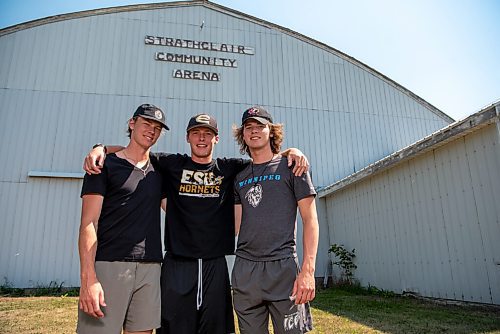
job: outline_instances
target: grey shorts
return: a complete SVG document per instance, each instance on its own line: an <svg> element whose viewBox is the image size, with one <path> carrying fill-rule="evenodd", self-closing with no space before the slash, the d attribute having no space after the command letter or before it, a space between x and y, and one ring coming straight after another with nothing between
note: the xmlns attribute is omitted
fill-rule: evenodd
<svg viewBox="0 0 500 334"><path fill-rule="evenodd" d="M268 333L269 314L272 321L275 334L306 333L312 329L312 319L309 304L296 305L290 298L295 280L299 271L296 258L288 258L280 260L258 262L236 257L232 274L233 300L234 308L238 318L238 323L241 334L253 334Z"/></svg>
<svg viewBox="0 0 500 334"><path fill-rule="evenodd" d="M77 334L106 334L121 333L122 329L133 332L150 330L159 327L161 322L160 305L160 279L161 265L157 263L125 262L114 262L96 261L95 266L97 277L103 288L106 307L101 307L105 316L99 319L89 316L79 309L78 314Z"/></svg>

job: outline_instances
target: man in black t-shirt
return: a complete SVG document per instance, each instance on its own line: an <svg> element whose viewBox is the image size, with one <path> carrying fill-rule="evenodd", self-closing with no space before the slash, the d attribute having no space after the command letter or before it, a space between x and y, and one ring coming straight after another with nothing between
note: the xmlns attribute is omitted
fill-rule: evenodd
<svg viewBox="0 0 500 334"><path fill-rule="evenodd" d="M122 333L150 333L160 325L160 289L159 284L162 256L160 232L160 205L164 197L161 175L151 163L149 149L155 144L163 129L168 129L163 112L153 105L144 104L139 106L128 123L130 140L128 146L118 153L109 155L105 166L99 175L85 175L81 194L82 198L82 212L78 246L80 255L81 277L77 334Z"/></svg>
<svg viewBox="0 0 500 334"><path fill-rule="evenodd" d="M186 139L190 146L191 155L158 153L154 155L155 163L162 175L168 201L165 226L165 246L166 254L163 261L161 281L162 307L162 326L161 333L207 333L234 333L234 324L228 271L225 256L234 253L234 208L233 185L235 176L248 164L250 160L221 158L213 159L213 150L219 139L216 119L204 113L192 117L188 122ZM101 170L94 162L103 162L103 148L97 148L86 157L85 170L90 173L97 173ZM299 150L293 150L289 156L294 158L296 165L295 172L302 173L307 165L307 161ZM116 151L119 147L108 147L108 151ZM283 154L288 154L291 150L286 150Z"/></svg>
<svg viewBox="0 0 500 334"><path fill-rule="evenodd" d="M234 252L234 227L230 223L233 219L233 198L232 193L234 176L249 162L242 159L212 159L212 152L219 139L216 119L208 115L202 114L191 118L188 124L186 139L190 146L191 155L171 154L158 154L159 169L165 176L164 181L168 202L165 225L165 245L166 253L162 268L162 333L235 333L228 272L225 256Z"/></svg>

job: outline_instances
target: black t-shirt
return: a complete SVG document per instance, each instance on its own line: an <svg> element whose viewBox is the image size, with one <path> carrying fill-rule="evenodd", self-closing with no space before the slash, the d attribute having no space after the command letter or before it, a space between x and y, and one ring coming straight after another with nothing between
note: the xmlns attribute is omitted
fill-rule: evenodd
<svg viewBox="0 0 500 334"><path fill-rule="evenodd" d="M165 197L162 193L162 179L160 173L155 170L154 157L150 157L151 164L143 171L135 167L127 161L118 157L114 154L109 154L100 175L85 175L81 195L92 194L99 194L104 197L97 230L98 241L97 246L96 261L131 261L162 262L161 235L161 224L160 209L161 199Z"/></svg>
<svg viewBox="0 0 500 334"><path fill-rule="evenodd" d="M192 161L189 155L157 153L159 170L162 174L167 197L167 209L165 225L165 248L167 253L177 256L192 258L212 258L227 255L234 253L234 201L233 190L235 176L248 164L249 160L220 158L213 160L208 164L199 164Z"/></svg>

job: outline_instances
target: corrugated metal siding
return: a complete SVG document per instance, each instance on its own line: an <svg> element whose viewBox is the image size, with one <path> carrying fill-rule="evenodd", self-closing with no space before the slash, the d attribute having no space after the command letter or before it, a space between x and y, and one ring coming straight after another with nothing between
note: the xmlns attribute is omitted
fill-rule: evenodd
<svg viewBox="0 0 500 334"><path fill-rule="evenodd" d="M46 285L52 281L63 282L65 286L78 286L79 278L79 268L78 255L75 244L78 237L78 221L80 216L78 196L81 183L76 181L48 179L33 179L26 183L20 183L0 182L0 188L1 198L0 209L3 214L0 238L2 248L0 259L2 279L6 278L17 286L26 287L41 285Z"/></svg>
<svg viewBox="0 0 500 334"><path fill-rule="evenodd" d="M21 31L2 37L2 43L6 43L5 50L11 50L16 53L16 57L7 54L0 67L8 73L1 82L3 87L33 90L79 92L108 95L163 96L170 98L250 104L258 102L270 106L281 106L306 109L309 113L316 110L390 116L437 121L441 125L446 124L428 110L386 82L329 52L312 46L282 33L234 18L199 7L191 8L184 7L164 10L111 14L58 22ZM171 79L171 73L179 64L153 61L154 51L169 49L144 45L144 38L146 34L216 41L231 41L256 47L256 55L230 55L237 59L239 68L216 68L221 72L223 79L220 83L211 83ZM207 52L192 50L185 51L171 48L179 53L207 54ZM221 26L225 21L227 25L241 25L240 29ZM153 14L158 12L170 13L172 18ZM205 26L201 31L198 26L206 17ZM215 56L228 56L220 52L210 52ZM188 65L198 69L208 69L201 65ZM383 99L379 108L376 102L378 98ZM365 124L361 123L360 131L364 131Z"/></svg>
<svg viewBox="0 0 500 334"><path fill-rule="evenodd" d="M326 198L331 243L344 243L349 249L356 248L358 270L355 275L365 285L371 284L384 289L400 292L407 291L416 292L424 296L488 303L500 304L500 209L497 204L500 197L500 179L497 174L500 169L499 131L496 124L492 124L475 132L407 162L344 189Z"/></svg>
<svg viewBox="0 0 500 334"><path fill-rule="evenodd" d="M222 136L216 151L217 156L240 156L231 135L231 125L239 123L242 110L255 103L269 108L276 120L285 123L286 135L284 147L300 147L310 158L314 180L317 186L327 185L402 147L447 124L447 120L395 84L334 52L304 41L291 34L252 22L238 15L232 15L199 5L122 12L68 19L21 30L0 36L0 111L2 118L0 125L0 156L9 157L9 167L0 172L1 187L8 190L9 198L2 206L0 234L9 241L1 245L0 277L5 276L17 285L32 280L52 280L57 278L41 272L38 266L52 274L65 269L67 274L60 277L66 284L78 285L74 270L77 260L75 232L79 223L78 181L55 181L28 179L28 171L77 172L81 170L82 158L94 142L126 144L126 122L137 105L146 102L154 103L166 110L168 122L172 130L159 140L156 150L187 153L184 131L189 116L201 112L210 113L218 119ZM39 259L35 256L11 258L6 255L12 253L14 236L35 222L48 232L30 235L34 243L49 243L53 247L65 248L64 256L72 258L73 263L62 270L51 255ZM144 45L145 35L160 36L244 45L256 48L254 56ZM154 53L158 51L235 58L239 64L237 69L154 61ZM221 73L221 82L173 79L172 74L174 68L205 70ZM56 197L50 198L56 184L63 188L65 202ZM39 220L30 219L40 210L50 211L51 215L42 214ZM320 251L319 263L327 261L326 251ZM31 196L30 206L20 207L25 201L25 196ZM55 231L62 234L63 243L51 244L58 240Z"/></svg>

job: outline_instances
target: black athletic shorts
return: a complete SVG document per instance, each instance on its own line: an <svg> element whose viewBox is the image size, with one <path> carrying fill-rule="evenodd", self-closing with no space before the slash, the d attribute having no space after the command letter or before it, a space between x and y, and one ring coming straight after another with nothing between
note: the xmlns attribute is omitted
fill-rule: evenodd
<svg viewBox="0 0 500 334"><path fill-rule="evenodd" d="M194 334L226 334L235 332L229 276L225 257L199 260L182 258L166 255L163 262L161 276L161 303L162 325L161 331L157 330L157 333Z"/></svg>

